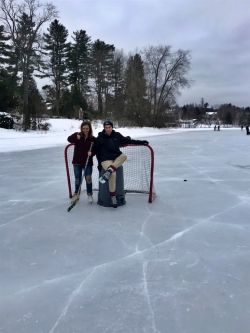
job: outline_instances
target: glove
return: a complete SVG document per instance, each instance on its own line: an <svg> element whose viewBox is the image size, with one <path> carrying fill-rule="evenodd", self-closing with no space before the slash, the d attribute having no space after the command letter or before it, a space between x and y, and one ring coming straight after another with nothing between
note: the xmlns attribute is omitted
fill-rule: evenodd
<svg viewBox="0 0 250 333"><path fill-rule="evenodd" d="M142 145L148 145L150 143L148 141L144 140L141 141Z"/></svg>
<svg viewBox="0 0 250 333"><path fill-rule="evenodd" d="M99 172L102 170L102 165L100 164L98 164L97 168Z"/></svg>

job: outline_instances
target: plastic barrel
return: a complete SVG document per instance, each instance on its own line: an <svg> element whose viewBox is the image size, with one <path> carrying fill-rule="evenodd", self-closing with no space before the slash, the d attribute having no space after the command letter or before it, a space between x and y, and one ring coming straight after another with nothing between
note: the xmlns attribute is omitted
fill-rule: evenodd
<svg viewBox="0 0 250 333"><path fill-rule="evenodd" d="M125 198L124 183L123 166L120 166L116 171L116 190L117 206L121 206L126 204ZM103 184L99 182L99 186L98 199L97 204L104 207L112 207L110 197L108 181L107 182ZM99 173L99 177L106 171L102 168L101 172Z"/></svg>

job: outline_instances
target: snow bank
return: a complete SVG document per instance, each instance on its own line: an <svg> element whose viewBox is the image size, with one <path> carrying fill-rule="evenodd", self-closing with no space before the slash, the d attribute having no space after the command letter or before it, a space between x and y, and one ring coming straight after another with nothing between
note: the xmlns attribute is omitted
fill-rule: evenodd
<svg viewBox="0 0 250 333"><path fill-rule="evenodd" d="M0 152L5 152L27 150L38 149L50 147L54 147L68 144L67 137L73 133L79 131L81 121L72 119L49 119L48 121L51 125L50 131L30 131L24 132L13 130L9 130L0 128ZM120 128L116 127L115 130L120 132L123 136L129 136L134 139L137 138L143 138L151 136L179 133L186 131L209 130L213 130L213 128L195 128L189 129L185 128L171 129L159 129L146 127L140 128L137 127L133 128ZM103 128L101 121L96 121L92 123L94 134L96 137Z"/></svg>

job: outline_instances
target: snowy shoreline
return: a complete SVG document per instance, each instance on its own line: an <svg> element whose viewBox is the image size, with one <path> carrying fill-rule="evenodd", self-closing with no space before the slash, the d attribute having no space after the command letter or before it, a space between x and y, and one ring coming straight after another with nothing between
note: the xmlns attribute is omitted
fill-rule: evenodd
<svg viewBox="0 0 250 333"><path fill-rule="evenodd" d="M79 131L79 127L81 123L79 120L69 119L48 119L51 126L50 131L34 131L22 132L13 130L9 130L0 128L0 153L38 149L60 146L61 145L68 145L67 137L73 133ZM120 132L123 136L129 136L134 139L153 136L175 134L186 132L201 131L207 130L212 131L214 127L183 128L172 129L168 128L159 129L146 127L140 128L136 127L132 128L121 127L121 128L116 127L115 130ZM100 121L92 123L94 135L97 136L99 132L103 129L102 123ZM239 128L226 128L222 127L223 130L239 130Z"/></svg>

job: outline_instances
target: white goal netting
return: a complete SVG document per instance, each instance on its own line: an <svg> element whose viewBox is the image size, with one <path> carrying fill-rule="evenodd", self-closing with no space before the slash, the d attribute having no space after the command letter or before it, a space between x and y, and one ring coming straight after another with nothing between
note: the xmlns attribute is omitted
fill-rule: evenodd
<svg viewBox="0 0 250 333"><path fill-rule="evenodd" d="M152 147L148 145L149 146L136 145L133 144L129 145L125 145L120 147L122 152L127 155L127 160L123 163L124 183L124 189L126 193L141 193L148 194L148 201L151 202L153 201L156 195L154 188L153 182L154 162L154 153ZM65 160L68 184L69 193L69 197L72 197L72 193L74 193L74 175L72 163L74 148L74 144L69 144L65 149ZM93 164L94 162L92 177L93 191L98 191L99 187L99 173L97 169L98 162L95 156L93 160ZM85 183L83 180L82 188L84 191L85 187Z"/></svg>

